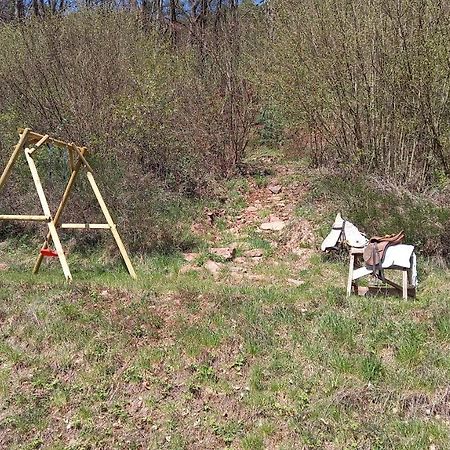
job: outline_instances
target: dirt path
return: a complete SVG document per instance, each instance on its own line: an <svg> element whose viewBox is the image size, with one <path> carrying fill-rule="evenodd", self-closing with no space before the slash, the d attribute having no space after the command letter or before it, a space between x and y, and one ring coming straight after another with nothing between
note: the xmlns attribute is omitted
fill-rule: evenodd
<svg viewBox="0 0 450 450"><path fill-rule="evenodd" d="M208 259L203 265L204 269L212 273L216 278L227 277L234 283L246 281L263 282L274 281L281 278L291 284L298 285L302 282L296 278L298 271L308 267L310 257L315 253L316 243L316 235L313 224L301 215L302 202L307 202L308 185L297 168L286 165L277 165L272 168L273 175L264 179L264 183L259 183L253 178L247 178L247 189L242 195L246 206L236 214L226 210L206 211L203 223L194 225L194 230L210 235L210 254L225 255L225 258ZM195 263L200 254L185 254L187 264L182 271L199 270ZM280 274L275 277L273 269Z"/></svg>

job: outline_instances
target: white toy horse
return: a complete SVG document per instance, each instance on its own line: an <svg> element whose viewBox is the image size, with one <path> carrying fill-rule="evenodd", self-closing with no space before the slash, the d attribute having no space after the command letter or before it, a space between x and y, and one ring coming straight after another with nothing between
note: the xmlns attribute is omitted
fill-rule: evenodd
<svg viewBox="0 0 450 450"><path fill-rule="evenodd" d="M350 263L349 282L346 294L350 294L349 290L352 284L357 280L373 273L373 270L364 266L354 270L353 264L354 254L358 253L362 253L362 248L366 247L369 241L364 233L360 232L357 227L350 222L342 218L341 214L338 213L333 224L332 229L324 240L321 245L321 250L325 252L336 250L345 245L350 247L351 262ZM397 244L388 247L381 265L381 269L395 269L407 271L409 285L415 289L417 285L417 268L416 257L413 245ZM381 279L389 284L398 286L386 279L382 270L381 272Z"/></svg>

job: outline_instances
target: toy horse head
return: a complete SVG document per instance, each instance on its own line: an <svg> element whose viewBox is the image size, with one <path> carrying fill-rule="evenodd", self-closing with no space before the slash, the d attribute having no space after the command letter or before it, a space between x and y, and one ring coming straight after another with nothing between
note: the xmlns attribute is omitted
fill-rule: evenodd
<svg viewBox="0 0 450 450"><path fill-rule="evenodd" d="M330 232L321 244L321 251L330 251L337 250L346 245L352 247L362 248L366 246L368 242L367 237L361 232L358 229L354 224L342 218L341 214L339 212L336 217Z"/></svg>

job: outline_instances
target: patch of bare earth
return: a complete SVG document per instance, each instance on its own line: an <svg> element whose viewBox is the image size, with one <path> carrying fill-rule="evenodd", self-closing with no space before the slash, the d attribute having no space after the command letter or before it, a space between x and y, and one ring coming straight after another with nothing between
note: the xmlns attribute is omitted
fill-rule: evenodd
<svg viewBox="0 0 450 450"><path fill-rule="evenodd" d="M237 242L242 242L251 232L259 234L261 238L270 243L271 249L270 256L265 256L261 249L244 248L244 255L224 264L216 264L210 270L207 262L204 267L218 279L220 272L228 268L227 281L237 284L245 282L256 283L268 283L281 281L275 277L261 274L259 270L262 266L266 272L282 258L283 263L291 265L292 272L285 281L287 285L297 286L301 284L301 280L297 280L296 275L300 270L308 269L310 262L310 258L317 252L316 231L311 222L305 218L296 215L296 210L308 193L309 186L307 182L296 179L297 170L287 165L279 165L273 168L274 174L265 186L260 186L252 179L248 180L249 188L245 196L246 207L237 215L227 215L225 210L215 211L206 210L202 221L194 225L194 230L210 236L212 245L221 239L221 232L216 229L214 224L218 217L227 222L226 232L232 234ZM200 269L188 263L181 272Z"/></svg>

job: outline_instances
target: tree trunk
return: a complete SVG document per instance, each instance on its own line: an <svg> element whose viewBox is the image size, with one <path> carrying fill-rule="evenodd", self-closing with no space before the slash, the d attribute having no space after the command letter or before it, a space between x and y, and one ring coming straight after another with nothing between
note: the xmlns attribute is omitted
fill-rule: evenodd
<svg viewBox="0 0 450 450"><path fill-rule="evenodd" d="M169 15L170 27L170 31L172 42L175 46L176 45L177 39L177 32L176 28L177 18L176 4L176 0L170 0L169 7Z"/></svg>
<svg viewBox="0 0 450 450"><path fill-rule="evenodd" d="M25 12L24 1L22 0L16 0L15 3L15 18L19 20L22 20L25 16Z"/></svg>

